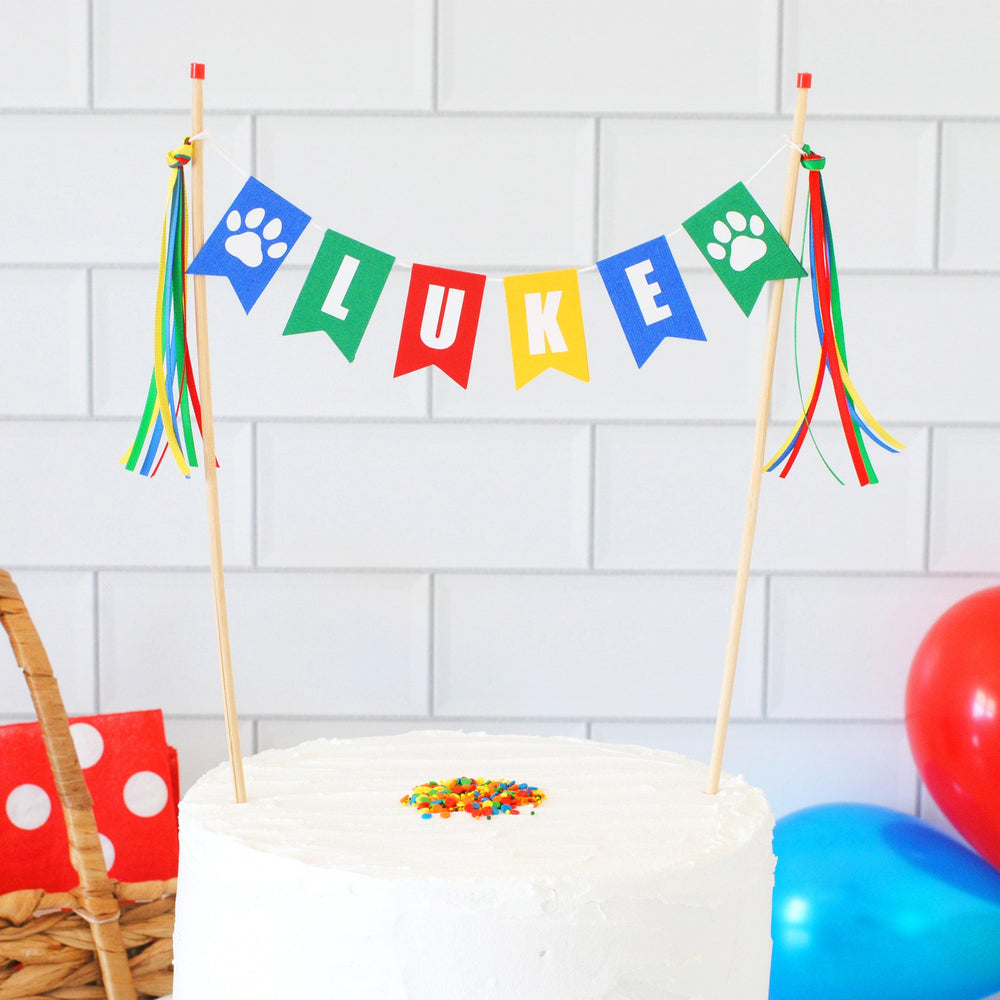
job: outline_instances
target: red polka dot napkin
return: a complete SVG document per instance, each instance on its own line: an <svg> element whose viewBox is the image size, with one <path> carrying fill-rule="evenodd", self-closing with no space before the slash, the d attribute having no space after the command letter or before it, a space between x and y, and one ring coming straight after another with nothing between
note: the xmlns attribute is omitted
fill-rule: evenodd
<svg viewBox="0 0 1000 1000"><path fill-rule="evenodd" d="M179 797L176 751L167 746L161 711L147 711L70 719L70 729L94 806L94 813L110 877L126 882L173 878L177 871L177 805ZM37 722L0 727L0 882L0 893L21 889L42 888L50 892L71 890L79 881L70 863L66 828Z"/></svg>

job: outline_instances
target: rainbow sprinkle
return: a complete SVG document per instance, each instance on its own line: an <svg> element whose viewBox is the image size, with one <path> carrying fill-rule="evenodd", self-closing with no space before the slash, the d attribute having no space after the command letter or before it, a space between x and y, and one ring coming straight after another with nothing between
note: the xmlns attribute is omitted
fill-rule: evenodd
<svg viewBox="0 0 1000 1000"><path fill-rule="evenodd" d="M536 787L510 780L462 777L450 779L444 782L430 781L415 787L410 795L404 795L400 800L401 804L415 807L419 810L423 819L430 819L436 814L446 819L453 813L465 812L477 819L484 817L490 820L494 815L507 814L519 815L522 808L535 806L545 799L545 794Z"/></svg>

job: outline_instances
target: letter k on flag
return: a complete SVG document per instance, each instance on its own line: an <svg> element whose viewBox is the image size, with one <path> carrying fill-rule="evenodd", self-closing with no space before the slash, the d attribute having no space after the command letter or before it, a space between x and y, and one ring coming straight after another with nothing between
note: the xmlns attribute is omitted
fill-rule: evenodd
<svg viewBox="0 0 1000 1000"><path fill-rule="evenodd" d="M504 277L512 352L515 385L518 390L546 369L554 368L583 381L590 381L577 270L573 269Z"/></svg>

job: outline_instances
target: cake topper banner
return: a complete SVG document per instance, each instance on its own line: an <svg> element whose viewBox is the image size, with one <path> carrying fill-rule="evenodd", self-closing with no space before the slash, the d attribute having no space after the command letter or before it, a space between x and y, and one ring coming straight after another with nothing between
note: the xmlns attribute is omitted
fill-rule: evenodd
<svg viewBox="0 0 1000 1000"><path fill-rule="evenodd" d="M352 363L396 258L353 237L327 229L286 325L284 335L324 331ZM598 261L597 267L637 366L641 367L666 338L707 340L665 236L659 236ZM406 309L402 320L394 378L434 365L466 389L477 332L485 276L412 263ZM214 274L228 277L246 312L250 311L311 219L309 215L251 176L187 271L193 274ZM585 329L578 280L578 268L504 277L514 379L517 390L549 368L589 382ZM740 181L687 220L682 226L745 314L749 315L766 282L806 273L746 186Z"/></svg>
<svg viewBox="0 0 1000 1000"><path fill-rule="evenodd" d="M590 373L579 273L597 270L637 367L641 369L663 341L670 337L704 342L707 338L667 239L684 230L745 315L749 315L768 281L810 277L797 256L741 180L686 219L679 228L598 260L596 266L503 276L515 390L551 368L587 383ZM409 269L409 286L400 328L393 378L435 366L464 389L468 387L487 278L482 274L400 261L393 255L346 234L327 228L283 330L283 335L325 332L350 364L354 360L394 267ZM787 476L810 429L824 375L829 374L859 483L878 482L865 448L864 435L891 452L903 447L870 415L847 373L837 277L825 197L813 157L803 155L801 164L812 172L808 215L814 234L810 255L821 356L813 390L793 433L767 465ZM150 439L140 473L152 475L169 449L186 476L195 462L189 408L200 417L189 358L184 354L183 283L184 208L182 179L171 189L181 191L181 203L167 209L172 236L165 236L155 368L139 435L125 462L131 470L137 466L143 439ZM311 216L255 178L250 176L186 271L191 274L227 276L246 312L250 312L311 220ZM783 146L751 176L756 177L783 150ZM164 284L172 290L172 306L164 297ZM802 148L788 141L798 158Z"/></svg>

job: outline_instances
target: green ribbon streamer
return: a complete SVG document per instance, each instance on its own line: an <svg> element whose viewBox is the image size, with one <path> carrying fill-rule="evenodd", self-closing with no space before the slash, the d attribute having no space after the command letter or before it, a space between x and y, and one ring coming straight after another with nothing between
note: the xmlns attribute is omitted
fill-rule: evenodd
<svg viewBox="0 0 1000 1000"><path fill-rule="evenodd" d="M800 277L796 282L796 289L793 316L793 353L795 365L796 382L802 414L806 412L807 405L804 395L802 384L798 352L799 332L799 307L801 287L804 279ZM844 482L837 474L827 460L813 432L810 421L806 428L817 454L826 468L837 482L843 486ZM806 207L799 261L804 265L810 218L810 209L807 201Z"/></svg>

